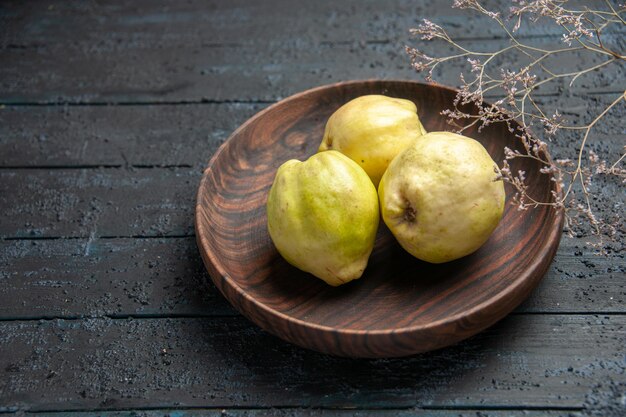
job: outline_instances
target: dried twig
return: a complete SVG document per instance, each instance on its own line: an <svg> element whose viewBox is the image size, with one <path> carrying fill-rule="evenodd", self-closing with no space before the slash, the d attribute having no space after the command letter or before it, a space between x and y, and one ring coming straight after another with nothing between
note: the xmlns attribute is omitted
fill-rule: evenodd
<svg viewBox="0 0 626 417"><path fill-rule="evenodd" d="M469 71L461 74L460 90L452 108L443 112L450 122L464 121L460 133L472 126L482 127L497 122L507 123L510 129L522 142L524 151L505 150L505 159L501 167L502 178L515 188L516 194L512 200L522 210L546 205L565 210L567 231L573 235L575 226L585 226L586 231L601 238L614 236L623 219L597 219L592 206L593 193L590 187L592 177L598 174L618 179L622 185L626 180L626 170L622 168L626 155L624 151L611 163L601 160L587 145L594 129L610 111L617 107L626 105L626 91L617 94L610 104L600 110L591 122L583 126L571 124L557 111L550 116L536 98L537 88L566 79L570 88L583 75L611 66L626 64L626 53L611 48L604 38L610 27L626 27L626 6L606 0L606 7L597 10L586 7L576 9L568 6L568 0L515 0L506 19L500 12L486 9L481 0L455 0L453 7L473 10L489 17L499 26L509 40L509 44L494 51L476 51L465 47L451 37L444 28L426 19L418 28L411 30L412 34L426 41L438 40L452 46L454 54L432 57L415 47L406 47L414 68L419 72L425 72L427 80L432 81L433 71L437 66L456 60L465 60L469 65ZM531 158L542 163L541 172L552 176L560 185L562 193L554 193L549 201L539 201L529 195L524 172L512 172L508 161L515 158ZM516 35L525 20L534 22L546 18L562 31L562 41L565 45L551 49L542 48L524 41ZM580 143L578 153L567 159L553 159L548 144L537 137L532 129L540 125L550 141L561 129L580 133ZM565 54L592 54L598 58L586 67L570 71L554 70L554 62ZM519 68L501 68L495 65L496 59L507 55L515 53ZM462 110L462 105L474 103L479 110L477 114L470 114ZM487 93L500 97L492 104L486 104L484 98Z"/></svg>

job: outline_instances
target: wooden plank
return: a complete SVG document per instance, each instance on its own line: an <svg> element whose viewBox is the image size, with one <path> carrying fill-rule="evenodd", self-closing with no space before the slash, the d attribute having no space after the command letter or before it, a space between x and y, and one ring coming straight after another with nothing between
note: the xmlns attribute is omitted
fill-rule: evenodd
<svg viewBox="0 0 626 417"><path fill-rule="evenodd" d="M139 165L150 166L175 165L184 165L204 167L219 145L228 138L232 131L264 106L259 104L247 104L231 103L222 104L143 106L85 106L17 107L7 106L0 110L0 165L5 166Z"/></svg>
<svg viewBox="0 0 626 417"><path fill-rule="evenodd" d="M626 342L626 316L533 316L511 316L490 330L458 345L430 353L402 359L376 360L351 360L322 355L289 345L258 329L241 318L112 320L106 319L0 322L0 402L6 409L71 410L189 407L320 407L361 408L453 406L457 408L522 407L583 407L598 389L613 396L617 405L625 382L623 347Z"/></svg>
<svg viewBox="0 0 626 417"><path fill-rule="evenodd" d="M47 48L26 53L22 50L10 49L0 50L0 61L16 63L10 67L0 69L3 89L0 101L7 103L34 102L54 103L59 102L94 102L117 103L144 101L149 102L259 100L277 100L308 88L343 80L376 78L389 79L423 79L410 68L409 60L404 51L404 43L387 44L296 46L278 47L262 54L254 47L212 48L202 53L192 50L190 45L176 45L159 50L146 47L140 50L126 50L88 54L77 51L66 51L67 47ZM583 76L574 87L574 91L615 92L620 88L612 81L624 77L624 68L618 65L610 65L603 73L602 77ZM459 63L439 66L435 75L439 83L455 86L459 84ZM563 60L563 68L589 66L595 57L584 56L578 53ZM568 81L551 84L542 90L541 94L552 94L564 89ZM500 48L504 41L484 41L485 46L490 50ZM424 48L428 54L442 48L428 44ZM501 62L508 67L513 57ZM539 47L546 47L545 43L538 43ZM143 62L140 71L137 62ZM40 62L47 62L43 69Z"/></svg>
<svg viewBox="0 0 626 417"><path fill-rule="evenodd" d="M83 106L6 106L0 110L0 166L50 166L141 165L145 166L182 165L204 167L218 146L243 122L267 105L265 104L224 103L220 104L175 105ZM547 114L553 114L556 109L570 119L570 123L579 125L591 122L596 114L615 99L613 95L540 97L536 100L545 106ZM626 137L621 127L626 114L626 104L615 107L592 132L588 145L601 156L608 158L618 155ZM562 130L550 144L557 157L575 157L574 151L569 148L570 144L582 141L583 132Z"/></svg>
<svg viewBox="0 0 626 417"><path fill-rule="evenodd" d="M344 80L376 78L389 79L423 79L411 69L409 59L404 49L407 42L403 41L365 43L313 44L286 43L268 47L244 46L205 48L197 44L162 41L156 49L153 43L135 42L123 43L117 48L82 47L74 44L53 45L32 49L8 48L0 49L0 61L12 63L0 69L0 101L7 104L28 102L43 103L75 102L86 103L110 103L203 101L274 101L311 87ZM600 74L583 75L572 88L573 91L610 92L622 92L614 80L624 78L626 70L621 65L613 64L604 68ZM597 65L598 56L576 52L558 59L555 71L568 70ZM439 83L458 86L462 61L439 66L435 74ZM509 44L507 40L483 40L478 46L472 41L465 45L485 51L495 51ZM417 42L428 54L456 53L450 48L437 44ZM565 89L570 80L561 81L541 88L540 94L555 94ZM496 68L507 68L518 58L503 55L492 61ZM538 47L547 48L559 45L558 40L540 38L534 43Z"/></svg>
<svg viewBox="0 0 626 417"><path fill-rule="evenodd" d="M623 280L626 275L626 265L623 260L623 255L621 251L614 252L607 256L597 255L595 251L586 245L587 238L569 238L564 236L556 256L550 268L543 279L527 300L515 311L519 313L557 312L607 312L622 313L626 312L626 285Z"/></svg>
<svg viewBox="0 0 626 417"><path fill-rule="evenodd" d="M0 241L0 320L51 318L96 317L211 316L238 315L211 283L197 251L195 238L151 239L76 239ZM621 255L596 256L584 247L584 239L572 239L564 238L556 258L539 286L515 313L626 313L626 287L624 280L626 268Z"/></svg>
<svg viewBox="0 0 626 417"><path fill-rule="evenodd" d="M161 315L235 315L236 313L212 285L207 285L207 277L196 247L195 238L151 239L81 239L0 241L0 280L4 283L0 288L0 319L55 317L150 316Z"/></svg>
<svg viewBox="0 0 626 417"><path fill-rule="evenodd" d="M158 169L118 169L0 170L0 206L4 213L0 220L0 237L97 236L146 236L187 235L193 233L193 214L196 190L201 174L199 169L180 168Z"/></svg>
<svg viewBox="0 0 626 417"><path fill-rule="evenodd" d="M0 20L6 29L3 42L8 45L36 48L44 45L64 44L68 38L74 43L91 44L114 48L116 43L130 41L151 43L173 40L185 43L202 41L208 48L234 44L253 45L273 44L290 40L296 42L346 42L366 40L385 40L403 38L409 28L417 26L423 17L447 26L450 34L461 39L502 36L502 31L489 19L479 13L451 8L451 2L418 2L407 0L389 0L383 3L373 0L351 0L339 2L324 0L313 3L284 0L272 0L261 3L247 0L224 1L204 1L172 2L141 0L129 4L118 0L99 4L70 1L52 5L43 1L32 1L27 4L17 1L4 1L0 10ZM560 35L558 28L548 25L524 25L519 32L522 36ZM510 5L504 0L484 2L489 7L506 15ZM587 1L589 7L606 9L606 5L600 0Z"/></svg>

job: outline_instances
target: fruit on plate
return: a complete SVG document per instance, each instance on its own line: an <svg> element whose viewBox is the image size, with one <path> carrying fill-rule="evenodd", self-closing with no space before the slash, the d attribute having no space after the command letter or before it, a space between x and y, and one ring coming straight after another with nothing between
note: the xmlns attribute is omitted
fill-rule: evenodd
<svg viewBox="0 0 626 417"><path fill-rule="evenodd" d="M405 149L419 137L426 132L418 117L416 105L410 100L389 97L382 95L365 95L352 100L342 106L332 114L327 122L323 139L319 147L319 151L336 150L348 156L362 167L368 174L375 186L378 186L380 180L392 159L400 152Z"/></svg>
<svg viewBox="0 0 626 417"><path fill-rule="evenodd" d="M270 236L280 254L291 264L320 278L332 286L340 285L360 277L366 267L369 256L373 248L379 220L378 196L376 190L365 171L351 159L336 151L329 151L315 154L305 161L289 160L279 167L268 196L267 204L268 228Z"/></svg>
<svg viewBox="0 0 626 417"><path fill-rule="evenodd" d="M503 180L499 179L497 166L483 146L477 141L461 135L447 132L431 132L423 136L394 159L385 173L378 189L383 220L403 248L419 259L433 263L442 263L460 258L475 251L486 242L500 221L504 209L505 195Z"/></svg>

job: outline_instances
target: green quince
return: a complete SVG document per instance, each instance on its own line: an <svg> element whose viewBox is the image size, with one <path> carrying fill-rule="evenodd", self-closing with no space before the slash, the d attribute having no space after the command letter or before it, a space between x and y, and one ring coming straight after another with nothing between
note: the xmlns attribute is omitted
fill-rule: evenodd
<svg viewBox="0 0 626 417"><path fill-rule="evenodd" d="M497 166L485 148L477 141L461 135L447 132L432 132L423 136L394 159L385 173L378 189L383 220L402 247L418 259L433 263L447 262L472 253L487 241L502 217L505 201L505 191Z"/></svg>
<svg viewBox="0 0 626 417"><path fill-rule="evenodd" d="M319 151L336 150L348 156L363 168L370 177L375 186L378 186L380 179L390 163L396 155L405 149L426 132L419 119L416 106L411 100L389 97L382 95L365 95L352 100L342 106L333 113L327 122L323 139L319 147Z"/></svg>
<svg viewBox="0 0 626 417"><path fill-rule="evenodd" d="M305 161L289 160L279 167L267 199L267 217L269 234L278 251L289 263L302 270L312 274L333 286L340 285L361 277L373 248L379 220L379 209L377 192L365 171L351 159L336 151L315 154Z"/></svg>

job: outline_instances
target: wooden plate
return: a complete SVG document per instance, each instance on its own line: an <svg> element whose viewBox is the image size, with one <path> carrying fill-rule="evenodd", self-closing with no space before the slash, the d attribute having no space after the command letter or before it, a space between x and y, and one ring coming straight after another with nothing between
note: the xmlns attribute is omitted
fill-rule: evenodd
<svg viewBox="0 0 626 417"><path fill-rule="evenodd" d="M381 94L409 99L416 103L421 120L428 131L451 130L439 112L450 106L457 92L444 87L404 81L354 81L334 84L302 92L273 105L254 116L236 130L211 159L199 187L196 210L196 228L198 245L213 282L234 307L265 330L300 346L336 355L355 357L387 357L408 355L447 346L473 335L498 321L523 301L545 273L558 247L562 229L563 213L546 207L521 211L508 204L502 221L488 242L474 254L450 263L434 265L414 259L400 247L381 221L375 247L364 275L358 280L336 288L289 265L276 251L267 231L265 203L277 168L289 158L305 159L316 152L328 117L339 107L353 98L367 94ZM496 161L503 161L503 147L520 148L518 142L503 124L481 130L469 130L465 134L480 141ZM530 186L529 195L547 200L556 186L548 175L539 173L540 166L533 160L517 158L511 168L525 170Z"/></svg>

